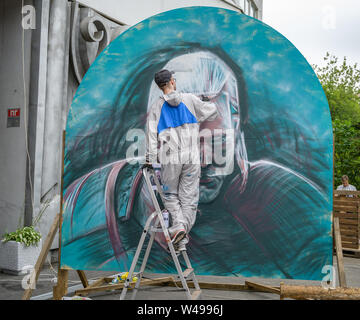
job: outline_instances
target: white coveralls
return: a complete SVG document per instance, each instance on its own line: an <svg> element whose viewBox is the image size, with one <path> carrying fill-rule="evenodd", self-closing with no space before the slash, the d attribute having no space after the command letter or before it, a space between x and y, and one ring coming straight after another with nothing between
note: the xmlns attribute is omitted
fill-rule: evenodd
<svg viewBox="0 0 360 320"><path fill-rule="evenodd" d="M172 236L180 229L185 229L186 233L189 233L195 222L199 196L200 162L200 154L198 138L200 123L206 120L213 121L218 116L216 105L212 103L202 101L193 94L185 93L178 93L175 91L167 95L161 96L150 108L147 121L146 134L146 160L150 163L158 163L158 158L161 165L161 180L163 187L165 207L171 215L172 225L169 229L170 236Z"/></svg>

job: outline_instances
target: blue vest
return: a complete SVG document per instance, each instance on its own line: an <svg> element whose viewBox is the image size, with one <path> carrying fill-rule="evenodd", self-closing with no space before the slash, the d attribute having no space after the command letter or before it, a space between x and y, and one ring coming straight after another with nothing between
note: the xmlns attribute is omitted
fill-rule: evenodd
<svg viewBox="0 0 360 320"><path fill-rule="evenodd" d="M195 117L189 110L186 105L182 102L176 107L172 106L165 101L162 107L160 118L157 129L159 135L163 130L170 128L175 128L181 126L186 123L190 124L191 123L198 123Z"/></svg>

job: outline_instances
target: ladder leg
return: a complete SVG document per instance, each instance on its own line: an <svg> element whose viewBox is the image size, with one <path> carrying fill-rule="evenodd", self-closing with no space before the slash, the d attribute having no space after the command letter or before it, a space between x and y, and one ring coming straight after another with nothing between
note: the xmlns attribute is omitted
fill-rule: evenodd
<svg viewBox="0 0 360 320"><path fill-rule="evenodd" d="M132 276L134 272L140 254L146 237L148 233L149 227L152 221L156 215L158 213L154 212L155 213L151 214L146 223L140 240L134 257L129 271L127 279L126 279L120 296L120 300L124 300L129 286L130 284L130 278L132 281Z"/></svg>
<svg viewBox="0 0 360 320"><path fill-rule="evenodd" d="M142 264L140 270L138 279L133 290L131 300L134 300L136 296L138 289L140 285L141 280L146 267L147 261L150 254L151 249L154 241L155 236L155 232L152 232L147 248L144 256Z"/></svg>
<svg viewBox="0 0 360 320"><path fill-rule="evenodd" d="M124 299L131 280L145 237L149 228L150 222L157 215L156 226L160 221L161 228L164 234L168 246L177 271L187 298L190 300L193 298L188 286L178 258L171 240L168 230L165 225L161 210L151 183L149 174L147 169L143 169L143 174L153 203L156 210L148 220L144 231L145 235L143 234L141 239L127 278L120 298L122 300ZM155 236L155 231L152 231L148 246L145 253L138 280L135 285L134 291L132 297L134 299L140 284L147 262ZM192 277L196 290L194 293L199 296L201 292L193 270L192 271ZM159 193L163 200L163 193L159 182L155 174L153 172L153 176ZM192 268L188 257L186 251L182 253L188 269Z"/></svg>
<svg viewBox="0 0 360 320"><path fill-rule="evenodd" d="M183 272L178 258L175 252L175 250L170 238L169 233L165 225L165 223L162 215L161 212L158 216L159 220L165 236L167 243L168 246L178 274L180 278L184 290L185 290L187 298L191 301L191 294L187 284L187 282L183 274Z"/></svg>
<svg viewBox="0 0 360 320"><path fill-rule="evenodd" d="M186 251L183 251L182 254L188 269L192 268L192 267L191 263L189 259ZM200 290L200 286L199 285L196 277L194 272L192 272L191 277L192 281L194 282L195 290Z"/></svg>

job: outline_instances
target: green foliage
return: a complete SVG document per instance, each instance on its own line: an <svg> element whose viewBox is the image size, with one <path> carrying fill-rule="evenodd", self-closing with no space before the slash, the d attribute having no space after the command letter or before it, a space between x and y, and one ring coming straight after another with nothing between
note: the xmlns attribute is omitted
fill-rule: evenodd
<svg viewBox="0 0 360 320"><path fill-rule="evenodd" d="M333 121L333 125L335 134L335 163L334 174L335 186L341 185L341 176L345 174L349 176L349 180L350 184L354 185L359 191L360 189L360 125L354 125L349 121L339 120L337 119Z"/></svg>
<svg viewBox="0 0 360 320"><path fill-rule="evenodd" d="M2 242L14 241L25 244L27 246L33 245L37 245L41 238L41 234L35 230L33 226L29 226L31 227L26 227L19 229L18 229L14 232L4 234Z"/></svg>
<svg viewBox="0 0 360 320"><path fill-rule="evenodd" d="M316 73L323 87L329 103L332 118L335 137L334 174L334 181L335 187L341 184L341 175L348 175L350 184L354 185L360 191L360 93L360 70L357 64L349 65L345 56L342 63L339 63L338 58L327 53L323 60L327 63L324 67L313 66Z"/></svg>
<svg viewBox="0 0 360 320"><path fill-rule="evenodd" d="M348 120L354 123L360 122L360 70L357 64L349 65L345 56L342 63L339 63L338 58L327 53L323 60L327 63L324 67L313 66L323 87L329 103L332 119Z"/></svg>

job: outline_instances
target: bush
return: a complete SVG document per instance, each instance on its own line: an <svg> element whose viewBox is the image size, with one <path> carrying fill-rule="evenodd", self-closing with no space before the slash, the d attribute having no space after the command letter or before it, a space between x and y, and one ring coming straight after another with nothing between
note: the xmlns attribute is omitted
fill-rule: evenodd
<svg viewBox="0 0 360 320"><path fill-rule="evenodd" d="M335 137L335 156L334 179L335 187L341 184L341 176L346 174L349 178L349 182L357 188L359 191L360 189L360 126L344 120L342 121L337 119L333 121Z"/></svg>

